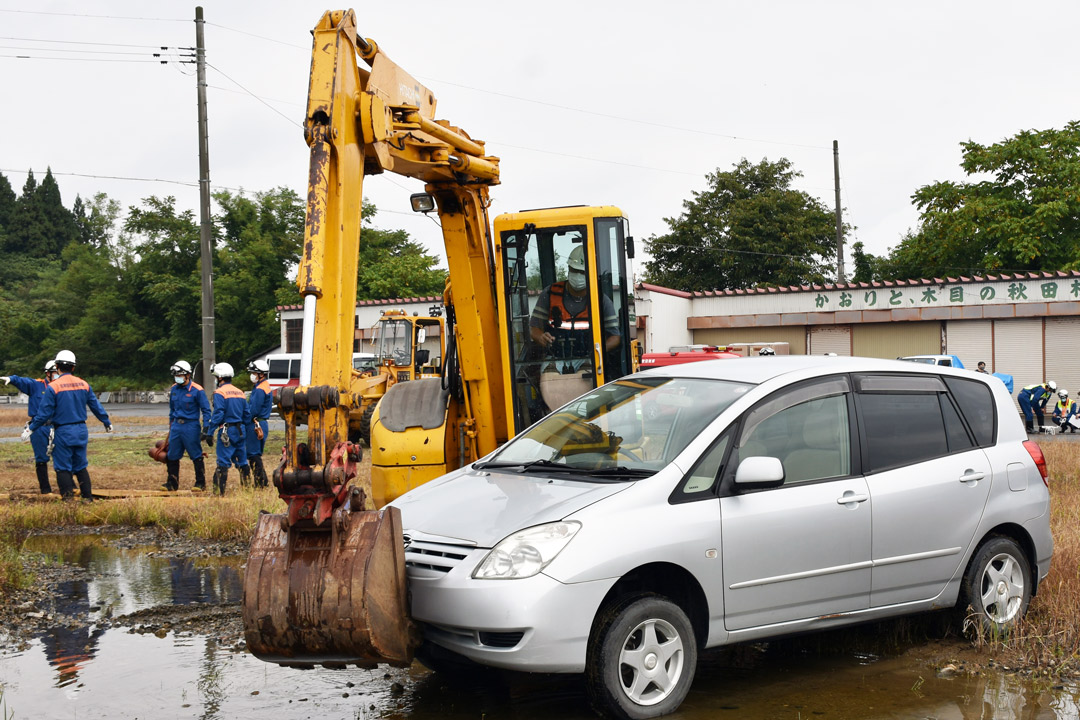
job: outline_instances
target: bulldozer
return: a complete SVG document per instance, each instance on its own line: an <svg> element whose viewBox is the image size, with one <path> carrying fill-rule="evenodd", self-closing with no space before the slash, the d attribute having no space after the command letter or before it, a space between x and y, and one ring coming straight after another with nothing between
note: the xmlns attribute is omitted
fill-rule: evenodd
<svg viewBox="0 0 1080 720"><path fill-rule="evenodd" d="M248 649L262 660L293 666L408 665L423 633L410 619L400 512L386 503L417 486L488 455L514 435L578 395L635 370L629 259L634 255L627 219L616 206L576 206L508 213L489 221L490 189L500 183L500 161L466 131L436 117L435 94L390 59L373 40L358 35L354 11L327 11L315 26L304 134L310 152L305 237L296 283L303 298L302 360L299 386L283 388L277 402L286 423L286 445L272 480L286 506L282 513L261 515L251 543L244 585L243 618ZM368 419L373 461L370 481L357 475L361 446L350 438L350 418L362 414L366 395L352 383L353 323L364 177L389 171L425 182L424 191L409 198L415 212L436 213L443 233L448 278L444 295L446 343L436 377L388 385Z"/></svg>

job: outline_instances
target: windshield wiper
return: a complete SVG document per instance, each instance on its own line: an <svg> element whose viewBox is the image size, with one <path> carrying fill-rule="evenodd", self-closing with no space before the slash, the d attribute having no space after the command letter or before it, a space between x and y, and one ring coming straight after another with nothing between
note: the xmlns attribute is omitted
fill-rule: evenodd
<svg viewBox="0 0 1080 720"><path fill-rule="evenodd" d="M474 465L474 469L501 469L518 468L520 472L524 472L532 468L541 468L547 470L554 470L562 472L579 472L580 469L546 459L538 459L533 461L521 462L501 462L491 461Z"/></svg>
<svg viewBox="0 0 1080 720"><path fill-rule="evenodd" d="M655 470L644 468L632 468L624 466L617 466L615 467L609 467L592 470L582 470L583 473L592 476L610 476L615 477L638 478L650 477L656 474Z"/></svg>

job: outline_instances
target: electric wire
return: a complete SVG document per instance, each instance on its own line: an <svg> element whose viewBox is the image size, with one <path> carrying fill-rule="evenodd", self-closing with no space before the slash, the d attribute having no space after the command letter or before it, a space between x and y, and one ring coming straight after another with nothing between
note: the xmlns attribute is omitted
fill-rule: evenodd
<svg viewBox="0 0 1080 720"><path fill-rule="evenodd" d="M257 100L266 107L292 124L302 129L303 125L275 108L262 98L249 90L247 88L211 63L207 62L206 66L214 70L219 73L228 80L240 88L249 95Z"/></svg>

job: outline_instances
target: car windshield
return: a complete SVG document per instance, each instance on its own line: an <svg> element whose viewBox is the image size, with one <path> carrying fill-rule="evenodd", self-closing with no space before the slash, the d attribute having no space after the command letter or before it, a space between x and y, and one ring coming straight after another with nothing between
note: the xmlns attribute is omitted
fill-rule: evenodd
<svg viewBox="0 0 1080 720"><path fill-rule="evenodd" d="M619 380L592 391L567 404L512 440L490 460L476 466L480 468L518 468L522 471L583 473L594 479L616 481L650 476L668 464L718 415L753 386L747 384L705 379L650 377L637 377Z"/></svg>

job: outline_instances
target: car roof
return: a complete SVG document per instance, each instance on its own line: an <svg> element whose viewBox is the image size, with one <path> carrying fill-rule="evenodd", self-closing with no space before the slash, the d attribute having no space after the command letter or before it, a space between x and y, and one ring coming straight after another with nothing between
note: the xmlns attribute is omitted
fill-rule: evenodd
<svg viewBox="0 0 1080 720"><path fill-rule="evenodd" d="M717 379L758 384L789 373L803 373L807 371L820 370L821 374L852 372L892 372L960 375L961 371L949 367L875 358L836 356L790 356L754 357L683 364L652 368L642 371L640 375ZM964 378L971 374L965 373Z"/></svg>

